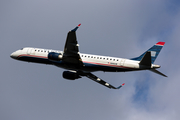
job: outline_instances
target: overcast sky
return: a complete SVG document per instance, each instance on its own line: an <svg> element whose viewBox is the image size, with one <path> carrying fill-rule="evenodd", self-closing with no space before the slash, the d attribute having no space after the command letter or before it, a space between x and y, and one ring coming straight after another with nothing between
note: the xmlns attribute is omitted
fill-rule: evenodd
<svg viewBox="0 0 180 120"><path fill-rule="evenodd" d="M180 70L179 63L180 57L179 53L180 49L180 4L179 0L152 0L148 1L142 0L91 0L89 1L79 0L0 0L0 53L1 57L0 68L0 120L121 120L179 120L180 116L180 96L179 92L180 78ZM113 73L107 73L99 72L93 73L113 85L118 86L125 82L125 86L119 90L109 89L87 78L83 78L73 81L69 81L62 78L63 69L53 66L17 61L10 58L10 54L16 50L25 47L35 47L59 50L63 50L68 31L72 29L80 23L82 24L77 32L77 36L79 47L81 53L86 53L126 58L130 58L137 57L159 41L167 42L154 63L162 66L159 70L169 77L165 78L149 71Z"/></svg>

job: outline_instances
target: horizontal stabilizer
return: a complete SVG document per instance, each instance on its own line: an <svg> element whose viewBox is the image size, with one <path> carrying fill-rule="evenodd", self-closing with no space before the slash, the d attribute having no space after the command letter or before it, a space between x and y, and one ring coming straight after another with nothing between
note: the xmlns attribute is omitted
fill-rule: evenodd
<svg viewBox="0 0 180 120"><path fill-rule="evenodd" d="M155 69L151 69L150 71L151 71L158 74L163 76L166 77L168 77L159 71Z"/></svg>
<svg viewBox="0 0 180 120"><path fill-rule="evenodd" d="M151 67L151 52L149 51L147 51L141 60L139 64L142 65Z"/></svg>

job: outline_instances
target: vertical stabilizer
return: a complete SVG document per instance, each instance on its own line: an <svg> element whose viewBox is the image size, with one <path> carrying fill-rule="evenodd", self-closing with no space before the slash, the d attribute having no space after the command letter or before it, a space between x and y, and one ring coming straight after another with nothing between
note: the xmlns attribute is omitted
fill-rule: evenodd
<svg viewBox="0 0 180 120"><path fill-rule="evenodd" d="M156 59L158 55L165 43L166 42L159 42L157 43L145 52L141 55L138 57L130 59L133 60L141 61L146 53L149 52L151 53L151 63L153 64Z"/></svg>

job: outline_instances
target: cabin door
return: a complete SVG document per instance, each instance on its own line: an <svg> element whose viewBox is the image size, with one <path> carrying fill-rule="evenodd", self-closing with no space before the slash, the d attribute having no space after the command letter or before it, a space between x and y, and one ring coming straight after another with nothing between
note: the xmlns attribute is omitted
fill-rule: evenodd
<svg viewBox="0 0 180 120"><path fill-rule="evenodd" d="M28 48L27 53L29 56L31 54L32 48Z"/></svg>

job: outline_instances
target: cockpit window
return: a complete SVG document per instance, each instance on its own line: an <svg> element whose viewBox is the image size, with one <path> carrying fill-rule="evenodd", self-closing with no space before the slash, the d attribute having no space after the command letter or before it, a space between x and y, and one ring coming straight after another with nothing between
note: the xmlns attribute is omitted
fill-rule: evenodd
<svg viewBox="0 0 180 120"><path fill-rule="evenodd" d="M21 48L22 51L24 48Z"/></svg>

